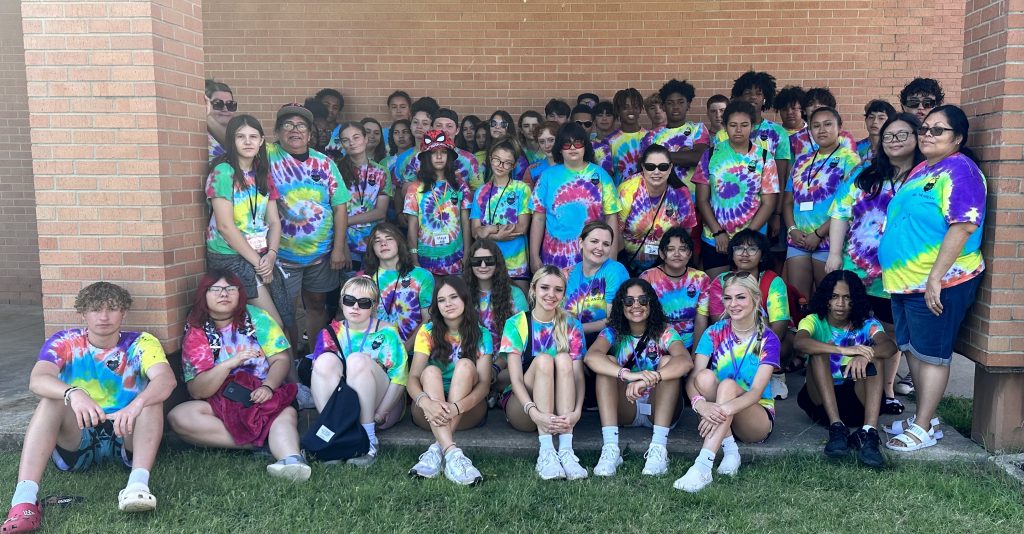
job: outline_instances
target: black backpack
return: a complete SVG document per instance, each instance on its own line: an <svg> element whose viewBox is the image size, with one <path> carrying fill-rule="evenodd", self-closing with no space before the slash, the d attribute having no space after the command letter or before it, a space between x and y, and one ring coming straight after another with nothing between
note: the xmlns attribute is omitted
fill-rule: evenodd
<svg viewBox="0 0 1024 534"><path fill-rule="evenodd" d="M345 460L366 454L369 450L370 444L366 432L359 423L360 407L358 396L352 388L347 386L347 365L337 335L329 324L327 329L337 348L337 353L343 367L343 375L335 391L323 409L302 437L301 446L311 458L322 461L334 461Z"/></svg>

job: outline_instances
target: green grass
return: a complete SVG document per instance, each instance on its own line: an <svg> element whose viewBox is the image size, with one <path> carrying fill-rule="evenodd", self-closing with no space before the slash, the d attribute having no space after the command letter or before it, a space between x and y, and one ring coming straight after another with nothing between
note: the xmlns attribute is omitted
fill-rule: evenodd
<svg viewBox="0 0 1024 534"><path fill-rule="evenodd" d="M809 532L893 531L922 532L946 531L1019 532L1024 520L1024 489L1006 476L981 464L900 462L879 473L862 468L853 461L829 462L817 456L800 455L747 461L736 480L718 480L697 496L673 490L670 484L689 466L690 458L673 457L669 476L659 478L641 477L642 458L631 454L615 479L542 482L533 475L533 458L468 452L487 479L480 487L462 488L444 480L411 480L404 475L420 451L386 448L380 461L369 470L314 465L313 480L300 486L265 476L265 460L245 453L173 449L161 455L151 483L161 505L154 514L130 516L116 512L115 495L127 478L124 470L110 465L78 476L47 470L41 495L65 494L86 496L86 502L45 512L46 532L384 532L391 534L409 532ZM17 453L1 453L0 478L14 483L18 459ZM583 464L593 467L597 454L583 454Z"/></svg>
<svg viewBox="0 0 1024 534"><path fill-rule="evenodd" d="M945 397L941 400L937 410L937 414L943 424L947 425L955 429L961 434L969 438L971 434L972 419L973 399L960 397Z"/></svg>

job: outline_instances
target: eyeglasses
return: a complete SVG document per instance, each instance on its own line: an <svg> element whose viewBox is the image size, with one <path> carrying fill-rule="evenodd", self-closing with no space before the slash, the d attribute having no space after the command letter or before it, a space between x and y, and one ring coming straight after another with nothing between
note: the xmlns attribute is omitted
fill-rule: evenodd
<svg viewBox="0 0 1024 534"><path fill-rule="evenodd" d="M303 122L302 123L286 122L281 125L281 129L284 131L292 131L305 132L309 129L309 125Z"/></svg>
<svg viewBox="0 0 1024 534"><path fill-rule="evenodd" d="M342 297L342 305L349 307L355 307L358 303L358 307L365 310L372 309L374 302L372 298L357 298L352 295L347 294Z"/></svg>
<svg viewBox="0 0 1024 534"><path fill-rule="evenodd" d="M746 245L748 246L737 246L732 249L734 253L741 255L753 255L760 251L759 247Z"/></svg>
<svg viewBox="0 0 1024 534"><path fill-rule="evenodd" d="M930 133L932 137L937 137L942 136L944 132L949 131L951 132L956 131L951 128L947 128L939 126L932 126L930 127L922 126L918 128L918 136L924 136Z"/></svg>
<svg viewBox="0 0 1024 534"><path fill-rule="evenodd" d="M585 128L589 128L593 126L593 121L586 121L576 120L575 123Z"/></svg>
<svg viewBox="0 0 1024 534"><path fill-rule="evenodd" d="M210 101L211 108L218 111L223 111L226 107L227 111L234 112L237 110L237 101L231 100L226 101L219 99L214 99Z"/></svg>
<svg viewBox="0 0 1024 534"><path fill-rule="evenodd" d="M643 167L646 171L651 172L658 170L662 172L667 172L671 167L671 163L652 164L654 163L644 163Z"/></svg>
<svg viewBox="0 0 1024 534"><path fill-rule="evenodd" d="M239 289L238 286L228 285L230 286L210 286L207 291L211 294L221 295L237 293Z"/></svg>
<svg viewBox="0 0 1024 534"><path fill-rule="evenodd" d="M622 298L622 302L625 308L631 307L635 304L645 307L649 305L650 299L647 295L637 296L639 297L630 296L626 296Z"/></svg>
<svg viewBox="0 0 1024 534"><path fill-rule="evenodd" d="M901 142L906 141L911 133L912 132L906 131L898 131L900 132L887 133L882 136L882 139L884 143Z"/></svg>
<svg viewBox="0 0 1024 534"><path fill-rule="evenodd" d="M935 99L927 98L922 99L918 98L909 98L902 104L907 108L915 109L921 107L925 109L930 109L935 107L937 103Z"/></svg>
<svg viewBox="0 0 1024 534"><path fill-rule="evenodd" d="M582 149L585 147L584 143L579 141L564 143L561 148L563 150L578 149L576 150Z"/></svg>
<svg viewBox="0 0 1024 534"><path fill-rule="evenodd" d="M470 258L470 263L472 267L486 267L495 266L497 262L496 258L493 256L481 256L477 257Z"/></svg>
<svg viewBox="0 0 1024 534"><path fill-rule="evenodd" d="M498 119L492 119L489 123L490 126L493 127L503 128L507 128L509 124L507 121Z"/></svg>
<svg viewBox="0 0 1024 534"><path fill-rule="evenodd" d="M510 168L516 163L513 161L502 160L498 158L491 158L490 160L491 164L495 167L506 168Z"/></svg>

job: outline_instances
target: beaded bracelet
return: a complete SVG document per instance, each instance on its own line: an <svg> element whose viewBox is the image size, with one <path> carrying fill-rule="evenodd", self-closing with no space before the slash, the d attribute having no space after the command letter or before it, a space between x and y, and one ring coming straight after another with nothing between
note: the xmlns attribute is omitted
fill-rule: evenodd
<svg viewBox="0 0 1024 534"><path fill-rule="evenodd" d="M623 367L624 368L620 368L619 373L618 371L617 377L621 382L625 382L623 375L626 371L627 373L627 369Z"/></svg>
<svg viewBox="0 0 1024 534"><path fill-rule="evenodd" d="M695 395L691 398L691 407L695 414L696 412L697 414L696 403L698 401L706 401L705 397L699 394Z"/></svg>
<svg viewBox="0 0 1024 534"><path fill-rule="evenodd" d="M525 414L529 416L529 410L532 408L536 407L536 403L531 401L526 404L523 409Z"/></svg>
<svg viewBox="0 0 1024 534"><path fill-rule="evenodd" d="M414 405L418 407L420 407L420 403L421 399L425 396L429 398L429 395L425 392L421 392L414 400Z"/></svg>

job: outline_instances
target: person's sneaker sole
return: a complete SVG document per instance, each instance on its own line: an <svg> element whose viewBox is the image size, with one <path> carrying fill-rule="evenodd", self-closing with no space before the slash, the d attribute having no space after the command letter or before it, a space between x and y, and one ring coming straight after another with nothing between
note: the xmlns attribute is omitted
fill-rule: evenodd
<svg viewBox="0 0 1024 534"><path fill-rule="evenodd" d="M303 482L308 480L311 475L311 470L310 466L303 464L291 464L283 465L275 463L267 466L267 471L270 476L297 482Z"/></svg>
<svg viewBox="0 0 1024 534"><path fill-rule="evenodd" d="M361 468L367 468L375 464L377 460L376 455L366 455L358 457L347 460L346 464Z"/></svg>

